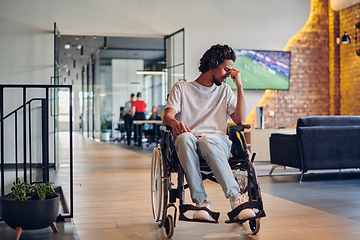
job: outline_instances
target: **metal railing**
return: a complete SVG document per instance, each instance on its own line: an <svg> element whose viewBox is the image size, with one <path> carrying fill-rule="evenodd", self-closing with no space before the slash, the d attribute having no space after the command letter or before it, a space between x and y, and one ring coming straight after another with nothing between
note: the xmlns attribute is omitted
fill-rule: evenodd
<svg viewBox="0 0 360 240"><path fill-rule="evenodd" d="M70 211L68 208L60 185L56 192L60 193L62 200L61 200L65 214L60 214L57 220L62 220L73 217L73 150L72 105L72 85L13 85L7 84L5 85L0 85L0 141L1 177L1 196L5 195L5 171L10 172L15 171L15 178L11 179L14 183L18 177L18 171L23 172L23 178L26 182L28 173L30 177L30 184L44 182L48 182L50 177L49 171L52 166L49 161L50 149L49 135L50 113L49 109L50 105L49 91L53 89L58 89L62 88L69 89L69 154L70 166L69 170L70 174ZM4 89L22 89L22 105L12 111L4 116ZM33 162L32 157L33 145L32 147L33 140L32 136L33 130L32 113L39 111L38 121L37 124L41 124L41 145L41 150L37 149L41 157L42 161L37 163ZM5 143L10 146L11 142L5 139L5 122L7 132L14 131L14 144L13 148L15 152L13 161L7 158L5 163L5 152L11 150L12 146L5 148ZM41 89L45 90L45 97L39 98L33 98L27 101L27 89ZM37 182L32 180L32 174L33 168L42 170L42 180ZM22 114L22 138L22 142L18 142L19 128L19 114ZM19 150L18 144L22 144L22 152L23 160L19 162L18 152ZM41 103L36 107L32 107L32 104L37 101ZM8 122L14 117L14 125ZM55 143L53 151L57 151ZM56 163L54 156L54 166ZM8 134L7 137L12 138ZM53 170L56 171L56 166Z"/></svg>
<svg viewBox="0 0 360 240"><path fill-rule="evenodd" d="M24 169L24 177L24 181L27 181L27 174L25 174L27 172L27 168L29 168L29 171L32 172L32 167L39 168L43 168L43 178L44 182L49 181L49 177L47 173L41 165L32 162L32 147L31 142L32 134L31 136L32 131L32 127L31 114L32 110L31 103L34 101L41 101L41 110L43 113L46 109L46 102L44 98L34 98L25 103L28 107L28 127L29 149L29 164L23 164L19 163L18 154L18 115L19 111L23 110L23 105L17 108L8 114L4 117L0 121L4 121L14 115L14 134L15 144L14 148L15 156L15 164L9 163L5 163L1 165L8 169L15 169L15 173L16 177L15 180L19 178L18 174L19 170L19 167ZM46 131L44 131L45 124L43 122L42 126L43 126L42 133L43 145L47 143L45 141L46 137ZM1 194L4 195L4 182L2 178L1 185L1 190L2 188ZM32 180L32 174L29 174L30 180L29 179L30 184L37 183ZM43 158L43 164L46 164L47 160ZM46 157L46 153L43 153L43 157ZM42 119L42 122L46 121L46 119ZM47 150L44 147L43 150ZM45 114L42 116L46 116Z"/></svg>

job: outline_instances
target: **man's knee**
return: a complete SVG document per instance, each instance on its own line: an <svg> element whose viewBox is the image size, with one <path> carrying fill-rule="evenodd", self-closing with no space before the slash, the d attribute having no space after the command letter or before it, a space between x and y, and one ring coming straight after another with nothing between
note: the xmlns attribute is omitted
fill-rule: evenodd
<svg viewBox="0 0 360 240"><path fill-rule="evenodd" d="M201 137L198 141L198 147L201 148L207 148L205 149L211 148L215 146L215 148L218 144L218 141L216 137L209 134L210 135L205 135Z"/></svg>
<svg viewBox="0 0 360 240"><path fill-rule="evenodd" d="M201 137L198 141L198 148L201 155L205 158L217 158L221 159L225 158L226 160L229 155L230 147L230 145L219 136L215 134L211 134Z"/></svg>
<svg viewBox="0 0 360 240"><path fill-rule="evenodd" d="M194 141L194 137L195 138L193 134L189 132L186 132L179 134L176 139L175 143L175 147L177 148L181 146L192 145L193 145Z"/></svg>

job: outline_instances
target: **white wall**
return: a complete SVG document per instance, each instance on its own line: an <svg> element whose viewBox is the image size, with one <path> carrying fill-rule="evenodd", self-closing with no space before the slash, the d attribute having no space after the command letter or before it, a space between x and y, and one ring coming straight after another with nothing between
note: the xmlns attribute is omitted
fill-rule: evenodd
<svg viewBox="0 0 360 240"><path fill-rule="evenodd" d="M53 72L53 22L57 23L60 33L74 35L141 36L153 36L162 37L179 29L185 28L185 72L187 81L195 79L198 75L198 62L203 53L212 45L217 43L230 45L235 48L274 50L281 50L286 46L288 39L298 32L306 22L310 12L310 0L275 0L259 1L237 0L199 0L195 1L185 0L180 1L158 0L147 1L141 0L67 0L59 1L37 0L0 0L0 83L49 83ZM263 91L245 92L249 112L261 98Z"/></svg>

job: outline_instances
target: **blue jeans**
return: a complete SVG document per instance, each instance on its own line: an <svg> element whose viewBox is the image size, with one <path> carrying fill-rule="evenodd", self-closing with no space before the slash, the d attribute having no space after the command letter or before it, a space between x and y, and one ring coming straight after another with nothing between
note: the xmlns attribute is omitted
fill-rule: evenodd
<svg viewBox="0 0 360 240"><path fill-rule="evenodd" d="M214 176L220 185L227 199L228 198L239 193L239 187L232 173L232 171L229 165L228 160L230 156L231 145L224 136L220 133L207 134L199 138L195 137L191 132L186 132L177 136L175 143L175 148L181 165L185 173L185 176L191 193L192 201L196 203L200 203L207 198L202 179L200 170L199 155L203 157L212 171Z"/></svg>

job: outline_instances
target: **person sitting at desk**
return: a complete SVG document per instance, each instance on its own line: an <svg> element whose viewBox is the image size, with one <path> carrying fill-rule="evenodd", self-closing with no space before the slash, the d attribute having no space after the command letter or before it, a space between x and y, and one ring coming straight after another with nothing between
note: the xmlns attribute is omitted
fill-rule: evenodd
<svg viewBox="0 0 360 240"><path fill-rule="evenodd" d="M141 94L139 91L136 96L137 98L137 100L132 102L132 105L131 114L133 118L133 120L144 120L147 118L145 117L146 103L142 100L141 99ZM141 123L139 126L135 126L134 129L134 135L135 143L135 145L137 140L137 145L140 146L142 145L142 129L143 125Z"/></svg>
<svg viewBox="0 0 360 240"><path fill-rule="evenodd" d="M150 144L152 142L159 142L157 141L161 138L160 125L156 124L145 124L144 129L145 127L144 133L146 137L148 140L148 144ZM158 113L158 107L157 105L153 105L152 108L152 115L147 119L150 120L162 120Z"/></svg>

